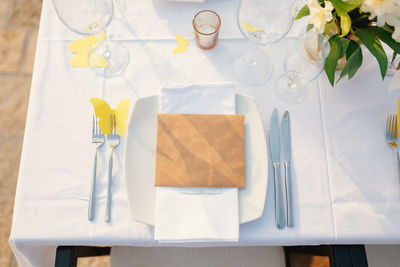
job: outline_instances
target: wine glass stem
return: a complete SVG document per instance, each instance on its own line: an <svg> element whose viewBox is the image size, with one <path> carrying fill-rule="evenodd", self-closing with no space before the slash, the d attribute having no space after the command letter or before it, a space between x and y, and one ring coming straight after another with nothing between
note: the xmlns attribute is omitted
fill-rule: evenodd
<svg viewBox="0 0 400 267"><path fill-rule="evenodd" d="M110 50L108 46L108 41L104 41L106 42L103 42L103 47L104 45L103 52L103 57L105 58L109 58L111 54Z"/></svg>
<svg viewBox="0 0 400 267"><path fill-rule="evenodd" d="M254 56L250 57L247 61L246 64L253 66L256 64L256 60Z"/></svg>
<svg viewBox="0 0 400 267"><path fill-rule="evenodd" d="M289 79L288 83L288 87L293 88L297 87L297 83L296 82Z"/></svg>
<svg viewBox="0 0 400 267"><path fill-rule="evenodd" d="M109 58L110 56L110 49L108 47L107 35L106 34L104 41L102 37L103 32L105 35L104 31L99 31L101 32L97 34L97 37L99 41L97 46L103 47L102 48L102 56L105 58Z"/></svg>

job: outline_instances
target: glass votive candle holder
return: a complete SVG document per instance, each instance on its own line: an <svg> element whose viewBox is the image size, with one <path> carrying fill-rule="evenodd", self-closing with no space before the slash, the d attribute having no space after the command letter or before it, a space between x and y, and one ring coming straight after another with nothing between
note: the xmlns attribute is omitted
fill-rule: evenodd
<svg viewBox="0 0 400 267"><path fill-rule="evenodd" d="M217 43L219 30L221 25L221 20L218 14L213 11L209 10L202 10L195 15L193 19L193 25L196 38L197 44L200 48L207 50L214 48Z"/></svg>

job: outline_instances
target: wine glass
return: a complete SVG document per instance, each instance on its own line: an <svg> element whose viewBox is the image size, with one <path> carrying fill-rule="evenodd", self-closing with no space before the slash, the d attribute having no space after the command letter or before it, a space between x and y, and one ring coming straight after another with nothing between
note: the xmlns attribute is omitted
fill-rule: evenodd
<svg viewBox="0 0 400 267"><path fill-rule="evenodd" d="M388 68L386 74L386 76L393 76L398 69L400 69L400 57L398 58L393 60L393 62L390 60L388 63Z"/></svg>
<svg viewBox="0 0 400 267"><path fill-rule="evenodd" d="M253 48L240 51L235 57L232 64L235 77L240 81L246 84L253 86L264 84L271 76L273 71L273 66L271 58L265 52L260 49L260 46L270 45L277 42L287 35L293 23L296 6L296 0L242 0L238 10L237 21L242 34L257 46Z"/></svg>
<svg viewBox="0 0 400 267"><path fill-rule="evenodd" d="M279 77L276 82L275 89L278 96L284 101L288 103L298 103L304 99L308 90L308 84L317 78L321 73L324 67L326 59L330 52L330 45L328 39L324 36L313 31L309 31L301 35L296 39L291 37L289 48L284 59L284 70L285 74Z"/></svg>
<svg viewBox="0 0 400 267"><path fill-rule="evenodd" d="M113 0L53 0L53 4L59 17L66 27L79 34L91 36L92 35L96 35L99 41L99 42L88 50L88 64L97 75L105 77L110 77L120 74L125 68L129 61L129 54L126 48L117 43L106 40L103 41L102 34L111 21L114 13L114 5ZM103 65L99 65L99 55L107 60L106 66Z"/></svg>

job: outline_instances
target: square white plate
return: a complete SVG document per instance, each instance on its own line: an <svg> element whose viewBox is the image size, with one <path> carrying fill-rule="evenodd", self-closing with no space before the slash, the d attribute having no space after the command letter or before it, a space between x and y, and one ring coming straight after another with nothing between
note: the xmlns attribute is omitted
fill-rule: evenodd
<svg viewBox="0 0 400 267"><path fill-rule="evenodd" d="M155 188L154 184L155 170L156 145L157 125L157 116L159 109L159 97L158 95L142 98L136 101L127 131L124 162L127 193L131 215L134 220L154 226L155 208ZM257 107L252 97L238 94L236 96L236 113L245 115L245 175L246 183L245 188L239 188L239 217L240 223L245 223L256 219L262 216L267 191L268 169L268 157L264 129L262 125Z"/></svg>

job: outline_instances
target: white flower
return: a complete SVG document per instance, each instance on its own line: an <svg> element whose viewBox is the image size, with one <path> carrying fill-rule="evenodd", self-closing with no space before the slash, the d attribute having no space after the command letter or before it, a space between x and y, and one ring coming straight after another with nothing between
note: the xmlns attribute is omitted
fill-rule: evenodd
<svg viewBox="0 0 400 267"><path fill-rule="evenodd" d="M394 31L392 35L392 37L395 41L400 42L400 25L398 26L396 26Z"/></svg>
<svg viewBox="0 0 400 267"><path fill-rule="evenodd" d="M386 23L392 26L400 25L400 0L365 0L361 7L361 11L365 12L369 12L371 14L369 19L373 19L377 16L377 25L381 27Z"/></svg>
<svg viewBox="0 0 400 267"><path fill-rule="evenodd" d="M310 15L309 24L313 24L317 32L320 33L324 32L325 26L328 21L332 20L333 16L332 15L332 11L334 8L331 2L329 1L325 1L325 7L321 7L317 0L308 0L307 6L308 5L310 11Z"/></svg>

